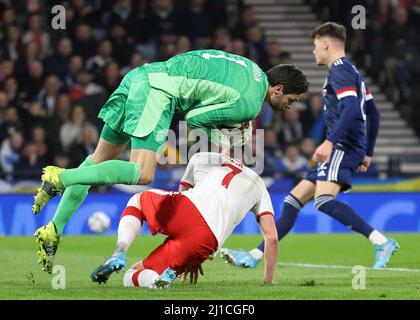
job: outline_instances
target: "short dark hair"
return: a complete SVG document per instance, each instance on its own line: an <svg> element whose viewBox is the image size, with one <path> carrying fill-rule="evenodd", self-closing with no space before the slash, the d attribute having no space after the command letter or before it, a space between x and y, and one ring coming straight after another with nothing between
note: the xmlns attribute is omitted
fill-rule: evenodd
<svg viewBox="0 0 420 320"><path fill-rule="evenodd" d="M290 64L279 64L266 72L269 84L274 87L280 84L284 86L283 93L286 94L298 94L305 93L308 89L309 84L303 72L295 66Z"/></svg>
<svg viewBox="0 0 420 320"><path fill-rule="evenodd" d="M311 38L314 39L318 37L328 36L339 40L345 43L347 38L346 33L346 27L343 25L333 22L327 22L318 26L314 29L313 30L311 34Z"/></svg>

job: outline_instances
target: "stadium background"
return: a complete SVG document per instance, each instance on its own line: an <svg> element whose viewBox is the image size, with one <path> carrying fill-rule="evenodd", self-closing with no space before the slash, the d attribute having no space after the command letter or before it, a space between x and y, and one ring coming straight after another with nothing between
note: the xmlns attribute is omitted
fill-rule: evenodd
<svg viewBox="0 0 420 320"><path fill-rule="evenodd" d="M165 60L173 55L195 49L212 48L221 49L253 59L265 70L279 63L293 63L305 70L311 85L310 92L297 104L295 110L275 116L266 105L253 126L265 129L265 169L263 175L269 189L277 216L281 210L282 198L303 175L309 166L308 159L323 136L322 104L321 88L328 69L316 66L311 55L312 46L309 31L321 21L331 20L343 23L348 27L348 52L355 63L365 74L382 114L382 124L375 155L376 162L367 173L355 179L355 192L341 196L376 228L387 231L420 232L420 163L419 125L420 115L420 63L417 58L420 52L420 0L396 0L370 1L288 0L194 0L186 1L157 0L151 1L131 0L80 0L59 2L66 7L66 30L51 29L51 8L57 1L0 1L0 215L0 235L31 235L36 228L47 223L53 215L59 199L54 199L38 217L31 214L32 196L39 182L41 168L52 163L61 167L76 167L95 147L102 124L96 118L99 109L127 71L148 62ZM146 189L140 186L97 187L65 229L65 234L89 233L85 220L95 211L105 211L112 219L113 223L109 233L115 233L120 213L131 193ZM342 226L318 212L309 203L293 231L318 233L347 232ZM175 189L185 167L173 165L159 166L152 188ZM352 7L357 4L365 6L367 17L366 30L351 29ZM235 231L244 233L258 233L258 227L249 216ZM174 119L173 129L177 129L178 119ZM128 153L124 153L122 159L128 159Z"/></svg>

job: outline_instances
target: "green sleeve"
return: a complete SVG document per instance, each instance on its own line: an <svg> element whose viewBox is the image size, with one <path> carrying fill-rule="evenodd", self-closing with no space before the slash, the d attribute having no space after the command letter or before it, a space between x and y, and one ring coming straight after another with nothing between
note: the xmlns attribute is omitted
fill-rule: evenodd
<svg viewBox="0 0 420 320"><path fill-rule="evenodd" d="M204 131L209 139L211 141L216 144L218 144L220 140L220 136L216 130L211 131L213 130L211 129L215 129L217 125L216 121L211 121L212 117L211 114L202 114L187 118L187 126L191 129L200 129ZM216 112L212 111L214 112L208 112L215 114Z"/></svg>

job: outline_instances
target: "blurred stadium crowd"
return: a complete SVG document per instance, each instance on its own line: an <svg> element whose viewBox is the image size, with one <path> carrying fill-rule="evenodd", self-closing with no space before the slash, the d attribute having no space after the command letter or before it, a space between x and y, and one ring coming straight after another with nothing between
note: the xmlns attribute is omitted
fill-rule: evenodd
<svg viewBox="0 0 420 320"><path fill-rule="evenodd" d="M132 0L75 0L61 2L66 8L66 30L51 30L51 8L56 1L22 1L2 0L0 7L0 177L7 180L38 179L43 166L50 164L66 167L77 166L95 148L102 124L96 117L99 109L129 70L148 62L166 60L174 55L195 49L216 48L251 58L265 70L279 63L292 63L289 53L282 50L281 43L265 38L263 29L257 23L252 7L246 6L239 0ZM350 37L349 48L357 64L364 67L411 119L420 119L419 110L410 106L419 105L420 85L420 61L414 58L419 57L420 39L416 31L420 31L420 1L365 0L370 16L367 32L356 32ZM315 93L306 96L295 109L280 115L273 114L268 106L264 107L253 127L265 129L265 175L300 177L308 167L308 159L323 136L322 95ZM341 15L343 2L324 0L306 0L323 20L331 19L350 23L349 18Z"/></svg>
<svg viewBox="0 0 420 320"><path fill-rule="evenodd" d="M420 135L420 127L418 123L420 119L420 70L420 39L419 35L420 29L420 0L357 0L344 1L322 0L306 0L321 19L335 21L346 24L349 35L348 49L352 54L355 63L366 70L376 83L380 85L389 100L393 101L411 126L415 128L418 135ZM351 8L356 5L362 5L366 8L367 18L366 29L354 30L351 26Z"/></svg>

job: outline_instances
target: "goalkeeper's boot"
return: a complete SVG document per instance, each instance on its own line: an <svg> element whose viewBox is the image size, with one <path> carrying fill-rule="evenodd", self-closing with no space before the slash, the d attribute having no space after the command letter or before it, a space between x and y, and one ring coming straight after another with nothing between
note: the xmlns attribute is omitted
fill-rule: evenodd
<svg viewBox="0 0 420 320"><path fill-rule="evenodd" d="M34 214L38 214L42 209L51 199L57 195L63 193L64 187L61 182L59 176L64 169L52 166L48 166L43 169L43 173L41 177L42 185L37 191L37 193L34 198L34 204L32 210Z"/></svg>
<svg viewBox="0 0 420 320"><path fill-rule="evenodd" d="M228 263L232 264L232 265L244 268L255 268L258 264L260 260L258 259L253 258L249 252L245 251L242 249L238 250L234 250L225 248L222 248L220 252L221 257Z"/></svg>
<svg viewBox="0 0 420 320"><path fill-rule="evenodd" d="M126 253L122 250L117 253L107 258L106 258L105 262L95 269L91 274L91 280L100 284L102 283L106 283L113 272L118 272L121 270L125 269L126 263Z"/></svg>
<svg viewBox="0 0 420 320"><path fill-rule="evenodd" d="M376 261L373 267L373 269L380 269L385 268L391 257L400 247L397 241L390 238L387 242L381 245L375 245L375 255Z"/></svg>
<svg viewBox="0 0 420 320"><path fill-rule="evenodd" d="M42 270L52 274L52 267L53 269L55 255L60 241L60 237L58 236L54 225L51 220L46 226L41 227L36 231L34 235L36 239L35 240L38 245L38 254L37 252L38 259L38 263L42 265Z"/></svg>
<svg viewBox="0 0 420 320"><path fill-rule="evenodd" d="M163 272L159 277L156 281L155 279L154 286L156 288L166 288L170 286L176 278L177 277L177 273L173 270L169 268L168 268L163 271Z"/></svg>

